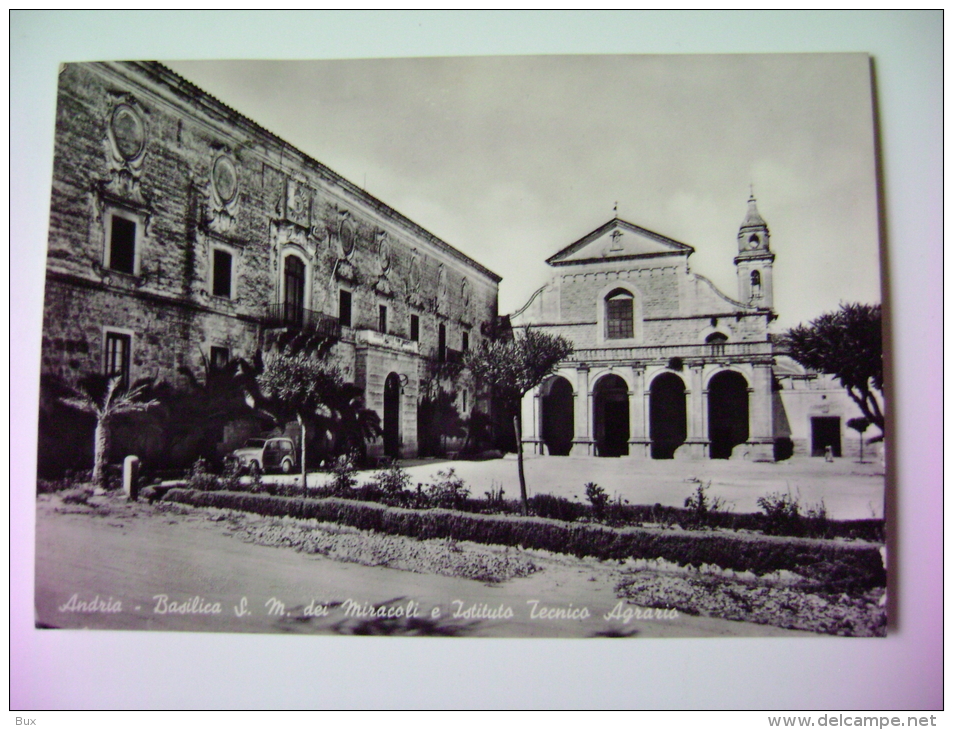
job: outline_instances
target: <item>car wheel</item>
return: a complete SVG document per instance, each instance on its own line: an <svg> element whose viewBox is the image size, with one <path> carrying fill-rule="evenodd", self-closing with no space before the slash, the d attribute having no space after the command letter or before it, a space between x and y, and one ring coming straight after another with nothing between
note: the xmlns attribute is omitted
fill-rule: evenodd
<svg viewBox="0 0 953 730"><path fill-rule="evenodd" d="M256 460L252 460L249 464L248 470L250 475L254 476L262 474L261 465Z"/></svg>
<svg viewBox="0 0 953 730"><path fill-rule="evenodd" d="M291 461L286 459L281 462L281 470L283 474L288 474L292 471L293 465Z"/></svg>

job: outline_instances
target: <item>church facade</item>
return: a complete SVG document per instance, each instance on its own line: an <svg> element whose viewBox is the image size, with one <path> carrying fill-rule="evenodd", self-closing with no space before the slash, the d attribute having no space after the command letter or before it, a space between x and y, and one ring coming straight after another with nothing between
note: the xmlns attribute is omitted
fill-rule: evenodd
<svg viewBox="0 0 953 730"><path fill-rule="evenodd" d="M525 396L522 405L523 441L526 452L555 455L624 456L645 459L724 459L773 460L797 453L823 454L834 442L839 457L848 415L859 415L842 389L826 377L808 373L789 360L779 367L780 353L769 331L775 315L773 284L774 257L768 227L752 194L737 236L737 291L730 297L689 267L693 247L616 218L547 259L556 272L550 283L537 291L523 308L509 318L514 328L536 327L572 340L576 350L551 378Z"/></svg>
<svg viewBox="0 0 953 730"><path fill-rule="evenodd" d="M257 351L294 342L328 342L347 379L363 389L365 404L380 415L385 435L370 445L370 455L413 456L418 452L418 405L435 383L495 326L500 277L336 173L156 62L65 64L60 71L42 346L42 372L72 386L90 372L119 376L126 384L147 378L183 385L183 372L201 373L206 362L214 368L239 357L250 361ZM477 392L457 367L455 391L461 412L469 409Z"/></svg>

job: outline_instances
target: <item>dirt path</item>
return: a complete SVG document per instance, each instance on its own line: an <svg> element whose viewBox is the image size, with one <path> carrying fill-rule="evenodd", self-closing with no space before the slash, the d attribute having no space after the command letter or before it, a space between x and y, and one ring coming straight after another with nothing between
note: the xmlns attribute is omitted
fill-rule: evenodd
<svg viewBox="0 0 953 730"><path fill-rule="evenodd" d="M57 499L45 497L38 502L36 588L37 625L60 628L358 634L576 637L609 636L664 636L813 635L761 625L672 613L632 615L606 619L620 602L615 594L620 572L598 561L562 557L532 556L543 569L528 577L495 584L346 563L282 548L265 547L240 541L207 511L182 509L172 512L140 504L105 516L81 512L60 513Z"/></svg>

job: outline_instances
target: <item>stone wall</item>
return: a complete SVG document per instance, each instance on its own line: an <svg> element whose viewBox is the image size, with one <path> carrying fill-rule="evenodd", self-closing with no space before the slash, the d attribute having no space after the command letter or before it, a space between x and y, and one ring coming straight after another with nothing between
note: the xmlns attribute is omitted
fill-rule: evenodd
<svg viewBox="0 0 953 730"><path fill-rule="evenodd" d="M357 333L378 329L380 306L387 307L387 335L409 343L411 315L419 317L419 340L403 354L414 359L437 354L439 324L446 326L446 347L461 351L463 332L469 332L469 347L476 347L496 318L499 277L327 168L156 63L66 64L60 74L48 250L48 271L42 355L42 370L73 384L86 373L104 371L104 331L118 328L132 336L131 379L155 377L176 383L182 366L197 372L213 346L228 348L230 355L251 358L262 345L270 314L285 301L285 263L293 255L305 265L303 308L335 320L339 315L340 290L351 292L352 319L334 353L345 372L358 377ZM134 265L114 264L109 241L112 225L135 224ZM362 364L369 403L377 403L387 357L371 355ZM230 295L216 296L213 290L213 262L216 249L231 257ZM405 393L417 393L417 368L402 362L399 372L413 373L414 383Z"/></svg>

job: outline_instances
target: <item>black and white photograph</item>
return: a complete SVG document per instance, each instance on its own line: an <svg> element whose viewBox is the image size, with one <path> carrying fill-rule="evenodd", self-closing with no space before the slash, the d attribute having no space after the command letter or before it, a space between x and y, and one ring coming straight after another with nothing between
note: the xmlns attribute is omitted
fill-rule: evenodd
<svg viewBox="0 0 953 730"><path fill-rule="evenodd" d="M883 637L888 623L885 485L886 452L879 234L871 59L861 54L706 56L565 56L318 61L64 62L59 71L42 336L37 468L35 613L37 628L451 637Z"/></svg>

